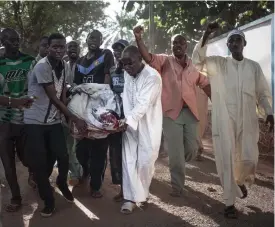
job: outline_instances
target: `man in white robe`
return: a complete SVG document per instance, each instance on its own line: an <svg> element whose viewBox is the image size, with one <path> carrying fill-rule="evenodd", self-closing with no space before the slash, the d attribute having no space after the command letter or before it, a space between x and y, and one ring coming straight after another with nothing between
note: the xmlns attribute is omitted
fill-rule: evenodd
<svg viewBox="0 0 275 227"><path fill-rule="evenodd" d="M198 161L202 161L202 154L204 150L202 139L204 135L208 122L208 97L204 91L199 87L196 87L197 104L198 108L199 118L199 146L198 153L196 159Z"/></svg>
<svg viewBox="0 0 275 227"><path fill-rule="evenodd" d="M246 45L245 34L237 29L229 33L227 40L227 45L232 55L227 57L215 56L206 57L206 53L207 47L206 43L210 34L214 32L218 27L217 23L211 23L208 27L202 39L196 46L193 53L193 62L199 71L208 75L210 79L212 92L212 131L213 141L217 170L224 191L225 209L225 216L229 218L237 218L237 211L234 205L237 196L243 198L247 197L247 190L244 183L253 183L259 154L258 148L259 132L259 128L258 117L256 111L256 103L263 108L267 116L266 121L270 126L270 130L273 130L274 124L273 112L270 103L270 92L265 78L260 65L256 62L243 57L243 49Z"/></svg>
<svg viewBox="0 0 275 227"><path fill-rule="evenodd" d="M148 65L142 64L142 58L136 46L128 46L123 52L121 60L125 70L125 83L122 98L125 117L125 123L122 127L125 131L123 138L122 160L123 192L125 201L120 212L130 214L137 205L145 205L149 194L149 189L154 172L154 164L157 159L161 141L162 129L162 109L161 100L162 82L159 73Z"/></svg>

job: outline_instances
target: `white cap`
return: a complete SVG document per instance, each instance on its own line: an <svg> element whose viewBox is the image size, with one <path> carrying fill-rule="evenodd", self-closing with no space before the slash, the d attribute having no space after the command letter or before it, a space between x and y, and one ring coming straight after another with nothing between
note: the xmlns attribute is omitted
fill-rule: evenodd
<svg viewBox="0 0 275 227"><path fill-rule="evenodd" d="M244 38L245 41L245 34L240 30L234 29L236 30L233 30L228 34L227 39L227 43L231 37L231 36L236 35L238 35Z"/></svg>

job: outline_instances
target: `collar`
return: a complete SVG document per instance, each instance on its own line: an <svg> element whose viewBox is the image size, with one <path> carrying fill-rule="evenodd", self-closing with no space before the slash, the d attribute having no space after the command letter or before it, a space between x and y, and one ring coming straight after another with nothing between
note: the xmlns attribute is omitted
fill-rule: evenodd
<svg viewBox="0 0 275 227"><path fill-rule="evenodd" d="M190 65L191 61L190 57L186 54L185 54L184 58L185 56L185 67L184 68L188 67ZM177 59L174 55L172 55L175 60L178 64L180 64Z"/></svg>
<svg viewBox="0 0 275 227"><path fill-rule="evenodd" d="M94 56L89 58L88 59L89 51L85 56L85 58L88 60L99 57L100 54L102 53L103 49L99 48L96 50L95 49Z"/></svg>

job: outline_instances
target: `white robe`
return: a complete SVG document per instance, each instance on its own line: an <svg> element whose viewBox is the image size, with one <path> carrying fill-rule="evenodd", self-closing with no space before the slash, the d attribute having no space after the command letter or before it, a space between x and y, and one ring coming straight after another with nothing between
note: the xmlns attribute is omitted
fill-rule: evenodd
<svg viewBox="0 0 275 227"><path fill-rule="evenodd" d="M192 60L197 69L203 73L208 75L210 79L212 94L212 133L217 171L221 181L224 191L224 198L226 206L234 205L237 196L241 198L242 194L238 186L247 183L253 183L257 164L259 151L258 152L259 128L258 117L256 111L256 102L262 107L267 115L273 114L270 103L271 99L270 92L267 83L260 66L258 63L246 58L241 61L237 61L231 57L212 56L206 57L207 44L201 49L202 39L194 49Z"/></svg>
<svg viewBox="0 0 275 227"><path fill-rule="evenodd" d="M145 202L149 195L149 189L154 172L154 165L157 158L161 142L162 126L162 109L161 100L162 82L159 73L148 65L147 64L137 78L132 77L125 72L124 76L125 80L124 91L122 96L124 112L128 127L123 136L122 163L123 169L123 189L124 199L139 203L140 202Z"/></svg>
<svg viewBox="0 0 275 227"><path fill-rule="evenodd" d="M208 123L208 97L202 89L198 87L196 87L196 94L197 102L199 117L199 133L200 139L199 144L200 142L200 148L203 148L203 145L202 140L206 127Z"/></svg>

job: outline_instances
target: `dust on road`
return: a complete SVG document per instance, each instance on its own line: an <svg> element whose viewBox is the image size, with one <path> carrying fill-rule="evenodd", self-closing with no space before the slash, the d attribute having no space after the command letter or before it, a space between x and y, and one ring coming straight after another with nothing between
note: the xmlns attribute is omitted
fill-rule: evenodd
<svg viewBox="0 0 275 227"><path fill-rule="evenodd" d="M109 169L107 169L103 189L104 197L101 199L94 199L89 196L88 189L84 187L75 188L73 192L76 198L76 204L69 204L57 193L55 194L56 200L56 212L52 217L47 219L40 217L39 212L42 205L37 193L32 190L27 184L27 170L18 163L18 174L23 196L23 208L17 214L9 214L4 211L2 215L4 227L117 227L219 227L271 227L274 223L274 201L273 164L260 163L257 176L256 183L250 188L248 198L244 200L238 199L236 205L240 212L240 216L238 220L225 220L221 212L224 207L222 197L222 191L219 180L217 176L211 144L207 141L204 141L207 150L204 156L204 162L193 162L187 165L186 192L182 198L173 198L169 196L170 188L169 184L170 178L168 167L168 159L159 159L156 164L156 172L151 187L151 192L148 209L145 211L138 209L131 215L125 216L120 213L120 203L116 203L111 200L119 190L111 183ZM2 190L3 202L5 204L9 201L10 195L7 187Z"/></svg>

